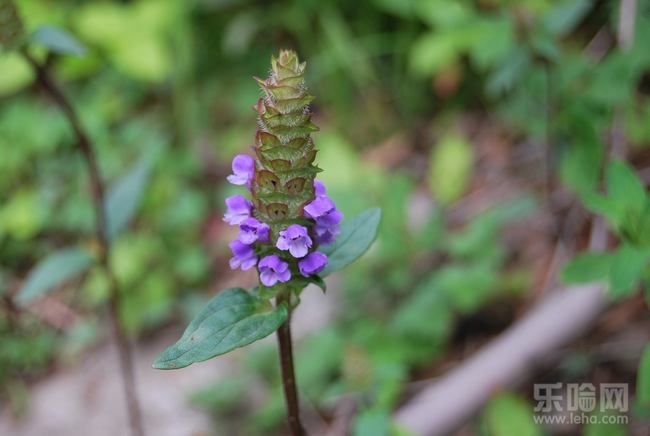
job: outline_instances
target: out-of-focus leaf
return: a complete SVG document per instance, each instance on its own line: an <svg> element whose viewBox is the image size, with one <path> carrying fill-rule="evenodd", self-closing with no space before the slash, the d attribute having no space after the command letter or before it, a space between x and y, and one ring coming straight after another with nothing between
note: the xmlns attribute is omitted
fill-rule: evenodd
<svg viewBox="0 0 650 436"><path fill-rule="evenodd" d="M2 71L2 80L0 80L0 96L12 93L21 89L30 83L33 79L33 73L28 63L16 52L0 52L0 71Z"/></svg>
<svg viewBox="0 0 650 436"><path fill-rule="evenodd" d="M579 114L572 117L576 126L574 130L574 136L564 152L560 164L560 174L564 183L565 183L576 192L581 195L586 195L596 191L601 178L601 169L604 151L604 148L595 127L589 118L585 115Z"/></svg>
<svg viewBox="0 0 650 436"><path fill-rule="evenodd" d="M471 146L461 135L451 134L442 138L431 154L430 175L429 182L431 190L439 201L443 204L447 205L452 203L460 197L464 192L470 179L473 162L473 155Z"/></svg>
<svg viewBox="0 0 650 436"><path fill-rule="evenodd" d="M492 436L537 436L541 434L540 430L536 425L534 421L531 407L525 400L511 393L505 392L494 397L488 403L484 415L488 430L488 433Z"/></svg>
<svg viewBox="0 0 650 436"><path fill-rule="evenodd" d="M391 420L390 416L387 412L379 410L368 410L358 415L354 423L353 434L355 436L389 436L391 433Z"/></svg>
<svg viewBox="0 0 650 436"><path fill-rule="evenodd" d="M152 159L150 153L146 153L131 169L123 178L119 180L112 186L106 197L106 216L109 238L113 239L127 226L135 214L139 206L150 174L152 163Z"/></svg>
<svg viewBox="0 0 650 436"><path fill-rule="evenodd" d="M636 391L637 403L644 409L650 411L650 344L647 344L643 352L639 365L637 376L637 382Z"/></svg>
<svg viewBox="0 0 650 436"><path fill-rule="evenodd" d="M620 203L632 209L639 209L645 204L646 196L645 188L643 184L629 165L621 161L613 161L608 166L606 172L606 183L608 196Z"/></svg>
<svg viewBox="0 0 650 436"><path fill-rule="evenodd" d="M531 63L531 58L528 52L522 47L517 47L512 52L490 76L487 81L486 88L488 93L493 96L503 93L512 89L515 84L523 75Z"/></svg>
<svg viewBox="0 0 650 436"><path fill-rule="evenodd" d="M410 69L417 75L424 76L429 76L440 71L445 67L450 65L456 62L459 55L459 46L460 42L450 33L431 32L420 37L412 46L409 56Z"/></svg>
<svg viewBox="0 0 650 436"><path fill-rule="evenodd" d="M320 250L328 256L328 263L326 267L319 276L324 277L345 267L359 258L370 246L376 237L377 231L381 218L381 210L377 208L373 208L365 211L349 220L344 220L341 226L341 231L334 243L323 247Z"/></svg>
<svg viewBox="0 0 650 436"><path fill-rule="evenodd" d="M430 0L428 1L416 1L414 4L416 14L419 18L428 23L433 27L449 29L451 27L457 26L470 18L473 12L464 2L448 2L445 0Z"/></svg>
<svg viewBox="0 0 650 436"><path fill-rule="evenodd" d="M87 269L92 264L93 258L87 251L81 248L73 248L57 251L51 254L42 261L32 270L27 278L25 283L17 295L17 301L21 304L25 304L51 291L64 282L72 278Z"/></svg>
<svg viewBox="0 0 650 436"><path fill-rule="evenodd" d="M588 0L569 0L559 4L550 10L542 19L542 25L545 30L554 35L559 37L563 36L572 30L589 11L592 5L592 1Z"/></svg>
<svg viewBox="0 0 650 436"><path fill-rule="evenodd" d="M613 260L613 256L609 253L586 253L575 256L564 268L561 274L562 280L566 283L570 284L579 283L586 283L605 279L608 277Z"/></svg>
<svg viewBox="0 0 650 436"><path fill-rule="evenodd" d="M611 265L610 280L610 291L613 296L618 297L623 297L629 295L635 288L635 286L640 279L643 271L648 265L648 253L644 252L626 244L619 248L615 254Z"/></svg>
<svg viewBox="0 0 650 436"><path fill-rule="evenodd" d="M616 421L616 420L619 415L617 411L605 411L597 410L589 416L589 420L584 427L583 434L585 436L625 436L628 434L626 426Z"/></svg>
<svg viewBox="0 0 650 436"><path fill-rule="evenodd" d="M271 307L268 302L257 298L241 288L228 288L217 294L189 325L180 339L173 345L158 356L152 366L157 369L177 369L185 367L194 363L204 361L244 346L263 338L274 332L287 319L287 309L285 305Z"/></svg>
<svg viewBox="0 0 650 436"><path fill-rule="evenodd" d="M43 45L51 51L61 54L80 56L84 55L87 52L85 46L72 35L65 30L55 26L41 26L32 34L32 41L39 44Z"/></svg>

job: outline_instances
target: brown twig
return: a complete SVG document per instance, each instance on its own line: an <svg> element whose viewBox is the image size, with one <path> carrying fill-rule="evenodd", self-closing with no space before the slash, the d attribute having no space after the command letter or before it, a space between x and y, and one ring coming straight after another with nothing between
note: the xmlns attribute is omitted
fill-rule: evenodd
<svg viewBox="0 0 650 436"><path fill-rule="evenodd" d="M277 334L283 386L287 410L287 420L291 436L303 436L306 434L300 420L299 408L294 369L291 330L291 309L289 299L290 298L278 297L278 304L286 303L288 308L288 315L287 319L278 330Z"/></svg>
<svg viewBox="0 0 650 436"><path fill-rule="evenodd" d="M77 140L76 145L83 156L86 163L91 185L95 214L95 230L100 249L99 259L109 281L109 312L113 336L118 351L124 391L132 436L143 436L144 433L139 403L135 389L135 379L131 348L126 334L122 328L119 315L120 297L120 288L110 262L110 243L106 218L105 201L105 191L92 142L83 127L72 105L45 66L41 64L24 49L22 54L30 64L35 74L38 83L50 96L54 102L64 114L73 130Z"/></svg>

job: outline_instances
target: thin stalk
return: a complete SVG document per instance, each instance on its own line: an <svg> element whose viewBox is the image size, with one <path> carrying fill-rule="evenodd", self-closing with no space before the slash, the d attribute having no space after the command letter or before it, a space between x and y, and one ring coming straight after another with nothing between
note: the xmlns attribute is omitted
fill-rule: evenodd
<svg viewBox="0 0 650 436"><path fill-rule="evenodd" d="M287 420L291 436L304 436L306 433L300 421L298 396L297 394L294 367L291 332L291 310L288 298L278 297L278 305L286 301L288 309L288 315L287 319L280 327L277 332L282 379L287 409Z"/></svg>
<svg viewBox="0 0 650 436"><path fill-rule="evenodd" d="M71 103L45 67L33 58L25 49L22 54L30 64L36 76L37 82L49 95L66 117L75 134L77 140L76 145L85 161L91 185L92 195L95 212L95 231L100 250L99 259L109 281L109 313L114 341L118 352L124 392L132 436L144 436L140 407L135 388L135 377L131 349L128 338L121 325L119 317L120 297L120 288L110 262L110 253L111 247L107 229L105 203L105 189L92 142L83 127L78 116Z"/></svg>

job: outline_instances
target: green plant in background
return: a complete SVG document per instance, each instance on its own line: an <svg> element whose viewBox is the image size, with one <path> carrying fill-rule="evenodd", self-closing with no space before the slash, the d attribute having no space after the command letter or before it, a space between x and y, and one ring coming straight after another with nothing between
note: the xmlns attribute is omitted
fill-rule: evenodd
<svg viewBox="0 0 650 436"><path fill-rule="evenodd" d="M22 24L12 1L2 0L3 23L11 30L2 36L4 45L17 50L31 67L38 84L52 99L67 121L74 134L77 150L83 157L90 182L95 218L95 247L90 250L86 247L68 248L52 252L33 269L16 297L16 302L23 306L53 290L59 285L87 270L96 264L107 280L109 309L114 338L117 346L128 415L133 436L143 436L144 432L139 403L137 397L131 347L120 316L122 292L112 264L111 252L112 242L133 217L138 206L150 171L150 152L134 169L130 174L107 192L92 139L84 128L72 104L49 72L48 67L30 53L31 43L43 45L55 53L79 55L85 52L83 45L65 31L55 27L41 27L28 38L22 36Z"/></svg>
<svg viewBox="0 0 650 436"><path fill-rule="evenodd" d="M239 288L230 288L220 292L192 321L179 341L162 353L152 365L158 369L177 369L218 356L263 338L277 330L288 423L291 433L296 436L305 434L300 419L294 371L291 331L291 311L298 305L300 293L311 282L326 290L322 277L343 268L361 256L374 240L380 218L379 209L371 209L341 224L343 216L328 196L324 184L314 178L319 169L313 163L317 153L310 134L318 129L312 124L309 103L314 99L306 90L304 78L305 63L300 63L295 52L283 50L271 62L271 74L267 80L256 79L264 94L255 107L258 114L258 129L255 141L255 158L245 154L237 155L232 162L233 174L227 177L230 184L247 186L252 195L252 203L240 194L226 198L227 211L223 219L229 224L239 226L239 237L229 244L234 256L230 260L230 268L247 270L257 265L260 286L250 291Z"/></svg>
<svg viewBox="0 0 650 436"><path fill-rule="evenodd" d="M120 318L130 336L146 338L166 323L193 318L209 299L204 292L231 280L225 266L223 232L213 213L221 198L235 193L216 182L227 173L223 162L250 143L251 103L259 96L249 71L265 71L268 51L289 41L311 58L306 78L319 100L319 165L328 170L320 175L345 216L352 216L377 203L383 210L376 249L338 277L337 296L346 308L325 330L313 333L296 347L296 378L302 394L326 414L352 395L359 411L352 432L374 435L389 428L391 410L410 392L408 382L425 376L455 350L468 321L509 311L535 282L503 239L501 229L517 225L533 207L530 199L502 204L461 221L447 222L458 200L471 202L486 161L482 127L467 126L466 118L478 114L504 135L504 150L512 159L498 174L528 172L527 159L549 146L548 172L558 172L563 184L577 193L589 210L599 212L602 202L622 202L627 218L603 214L621 243L609 252L580 255L563 274L572 282L596 279L625 285L611 293L631 297L648 276L635 222L636 207L599 186L614 105L620 107L623 133L630 144L630 161L643 166L650 133L645 73L648 67L648 9L639 2L635 44L626 54L602 47L614 30L617 1L596 2L543 0L462 2L377 0L309 2L188 2L161 0L84 2L62 0L60 8L39 0L17 0L31 52L64 82L92 138L107 181L136 180L140 160L150 167L137 213L114 238L111 259L122 290ZM7 299L30 306L43 296L71 304L79 324L56 335L57 346L39 347L39 365L29 365L30 374L44 371L47 359L57 358L76 332L96 323L97 309L109 300L109 284L98 263L82 160L68 147L74 139L64 119L28 88L35 75L18 51L0 51L0 192L8 193L0 208L0 275ZM217 417L215 424L251 434L269 434L282 425L283 407L276 350L262 345L234 358L245 360L234 385L209 386L194 399ZM49 327L32 328L33 312L21 311L13 334L5 328L7 343L17 344L48 331ZM514 401L501 400L484 420L497 430L514 415L524 418ZM427 187L437 208L415 225L412 214ZM20 375L27 347L3 360L7 374ZM386 162L369 156L395 141ZM148 144L168 144L156 157L149 156ZM76 42L60 29L70 29L84 44ZM8 389L16 399L24 391L14 386ZM261 383L265 400L257 395Z"/></svg>

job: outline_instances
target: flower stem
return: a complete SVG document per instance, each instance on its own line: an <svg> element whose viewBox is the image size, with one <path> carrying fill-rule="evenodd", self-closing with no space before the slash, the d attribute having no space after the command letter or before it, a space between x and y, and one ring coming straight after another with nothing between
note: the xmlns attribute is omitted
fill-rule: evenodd
<svg viewBox="0 0 650 436"><path fill-rule="evenodd" d="M128 338L121 325L119 317L120 297L119 285L110 262L110 242L107 229L105 203L105 189L92 142L81 124L78 116L69 100L49 73L46 67L34 59L27 51L23 49L22 54L32 67L38 83L49 95L65 116L73 130L77 141L76 145L85 160L90 180L95 211L95 230L100 249L100 263L108 278L110 291L109 300L109 314L114 339L118 352L123 385L132 436L144 436L140 407L135 388L135 377L131 349Z"/></svg>
<svg viewBox="0 0 650 436"><path fill-rule="evenodd" d="M277 332L282 378L283 385L287 410L287 420L291 436L303 436L306 434L300 420L299 412L299 408L294 369L291 330L291 310L288 297L278 296L278 304L286 303L288 308L288 314L287 319L280 327Z"/></svg>

